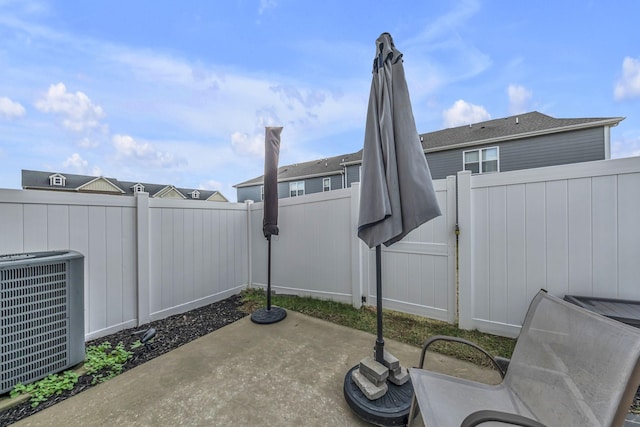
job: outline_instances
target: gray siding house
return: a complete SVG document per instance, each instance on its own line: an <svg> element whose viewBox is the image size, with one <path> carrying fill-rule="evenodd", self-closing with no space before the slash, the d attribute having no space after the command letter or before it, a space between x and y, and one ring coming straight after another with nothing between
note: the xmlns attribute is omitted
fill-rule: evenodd
<svg viewBox="0 0 640 427"><path fill-rule="evenodd" d="M355 153L278 167L278 194L279 198L299 196L349 187L353 181L359 182L359 172L362 156L362 151ZM237 202L243 202L247 200L263 201L263 175L233 186L237 189Z"/></svg>
<svg viewBox="0 0 640 427"><path fill-rule="evenodd" d="M610 158L610 128L618 125L625 117L593 118L555 118L535 111L523 114L421 134L420 137L433 179L441 179L463 170L469 170L473 173L492 173L606 159ZM279 197L293 197L317 192L349 187L354 182L360 182L361 150L355 153L293 165L281 166L278 173ZM239 203L247 200L262 201L263 176L235 185Z"/></svg>
<svg viewBox="0 0 640 427"><path fill-rule="evenodd" d="M114 178L99 177L73 174L27 170L22 170L22 189L37 190L94 193L131 196L138 192L148 192L150 197L180 199L229 202L219 191L197 189L177 188L172 185L166 185L136 182L120 181Z"/></svg>

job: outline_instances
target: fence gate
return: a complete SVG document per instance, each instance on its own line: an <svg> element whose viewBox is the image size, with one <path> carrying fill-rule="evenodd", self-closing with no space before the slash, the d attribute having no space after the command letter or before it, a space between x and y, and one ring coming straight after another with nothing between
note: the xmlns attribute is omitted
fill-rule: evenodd
<svg viewBox="0 0 640 427"><path fill-rule="evenodd" d="M442 212L441 216L423 225L406 236L403 240L388 247L382 246L382 277L383 307L453 323L456 321L456 191L456 177L449 177L445 179L433 181L436 195ZM363 290L367 305L376 305L375 249L369 249L360 242Z"/></svg>

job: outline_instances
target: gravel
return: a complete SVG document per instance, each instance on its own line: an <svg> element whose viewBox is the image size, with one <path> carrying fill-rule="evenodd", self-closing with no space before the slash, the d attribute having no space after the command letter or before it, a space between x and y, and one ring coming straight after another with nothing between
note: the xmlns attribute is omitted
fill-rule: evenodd
<svg viewBox="0 0 640 427"><path fill-rule="evenodd" d="M240 310L241 298L238 294L224 300L184 313L176 315L135 328L125 330L88 342L86 346L97 345L107 341L114 346L122 342L128 350L136 340L140 339L141 335L133 332L145 331L153 327L156 331L156 336L148 347L143 346L130 351L135 354L125 364L123 368L124 372L220 328L236 321L247 315ZM7 426L92 387L92 376L86 375L80 377L74 388L60 395L53 396L33 409L30 402L23 403L0 413L0 426Z"/></svg>

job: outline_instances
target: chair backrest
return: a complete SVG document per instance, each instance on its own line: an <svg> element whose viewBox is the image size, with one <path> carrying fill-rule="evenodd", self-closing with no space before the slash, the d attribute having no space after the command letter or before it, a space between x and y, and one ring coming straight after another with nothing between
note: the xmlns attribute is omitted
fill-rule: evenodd
<svg viewBox="0 0 640 427"><path fill-rule="evenodd" d="M504 382L545 425L608 426L621 426L640 382L640 330L586 310L541 291L534 299L525 318Z"/></svg>

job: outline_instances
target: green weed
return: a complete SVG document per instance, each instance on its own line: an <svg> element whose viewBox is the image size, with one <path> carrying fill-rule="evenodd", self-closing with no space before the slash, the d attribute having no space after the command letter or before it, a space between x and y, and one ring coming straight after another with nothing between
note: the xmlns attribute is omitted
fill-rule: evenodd
<svg viewBox="0 0 640 427"><path fill-rule="evenodd" d="M124 345L121 341L114 349L109 342L104 342L99 345L94 345L87 347L84 365L88 374L92 376L92 384L103 382L121 373L125 362L134 354L126 350ZM20 383L14 386L10 393L11 399L23 394L29 394L32 407L37 406L52 396L73 389L80 375L72 371L66 371L60 374L51 374L40 380L27 385ZM143 345L139 340L130 345L131 351Z"/></svg>
<svg viewBox="0 0 640 427"><path fill-rule="evenodd" d="M123 368L123 364L131 357L133 353L127 350L122 342L118 343L114 349L108 341L106 341L97 346L91 346L86 349L86 359L84 365L88 373L93 376L92 380L92 384L103 382L121 373Z"/></svg>
<svg viewBox="0 0 640 427"><path fill-rule="evenodd" d="M31 406L35 407L49 398L54 395L60 395L62 392L73 389L78 380L78 374L72 371L66 371L61 374L51 374L44 378L36 382L26 385L20 383L16 385L10 393L12 399L22 394L27 393L31 395Z"/></svg>

